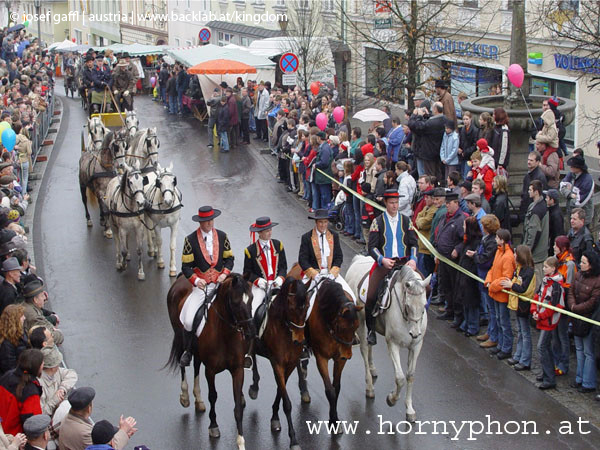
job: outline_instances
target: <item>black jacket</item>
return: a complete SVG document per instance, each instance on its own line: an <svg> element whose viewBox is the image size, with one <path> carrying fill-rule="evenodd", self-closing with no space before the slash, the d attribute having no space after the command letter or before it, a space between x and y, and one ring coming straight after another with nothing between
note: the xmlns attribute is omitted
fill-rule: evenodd
<svg viewBox="0 0 600 450"><path fill-rule="evenodd" d="M216 124L217 126L217 132L221 133L222 132L227 132L229 126L230 118L229 110L227 105L223 105L219 103L218 107Z"/></svg>
<svg viewBox="0 0 600 450"><path fill-rule="evenodd" d="M443 256L450 257L452 252L463 240L464 232L463 227L463 223L466 217L466 216L459 208L451 218L445 217L440 221L437 229L435 247Z"/></svg>
<svg viewBox="0 0 600 450"><path fill-rule="evenodd" d="M245 253L243 272L244 277L253 284L259 277L269 281L268 274L267 260L263 259L262 253L259 248L260 244L258 240L246 248ZM274 267L273 275L273 279L280 276L285 278L287 273L287 262L284 248L282 243L278 240L272 239L273 253L272 263Z"/></svg>
<svg viewBox="0 0 600 450"><path fill-rule="evenodd" d="M91 69L86 66L82 69L81 75L82 81L83 86L88 89L91 89L93 80L92 75L92 69Z"/></svg>
<svg viewBox="0 0 600 450"><path fill-rule="evenodd" d="M460 129L459 136L459 148L463 149L463 154L458 156L460 161L469 161L471 156L477 149L476 143L478 139L479 134L479 130L473 122L467 132L465 125Z"/></svg>
<svg viewBox="0 0 600 450"><path fill-rule="evenodd" d="M317 231L314 229L301 236L301 243L299 253L298 262L305 273L310 267L320 272L321 261L317 257L317 251L320 256L320 248L317 239ZM343 262L343 254L340 243L339 236L336 232L329 230L327 232L328 241L330 248L329 265L328 270L332 267L336 267L340 268ZM332 246L330 240L333 244L333 249Z"/></svg>
<svg viewBox="0 0 600 450"><path fill-rule="evenodd" d="M0 374L4 374L8 371L16 368L19 355L27 348L27 337L25 333L23 335L16 346L6 339L4 339L0 345Z"/></svg>
<svg viewBox="0 0 600 450"><path fill-rule="evenodd" d="M553 247L556 237L560 236L565 234L564 223L564 219L559 205L556 204L548 208L549 218L549 255L554 255Z"/></svg>
<svg viewBox="0 0 600 450"><path fill-rule="evenodd" d="M500 194L495 194L490 198L490 202L491 212L497 217L500 222L501 228L508 229L506 230L511 231L510 210L509 208L508 197L506 193L498 193Z"/></svg>
<svg viewBox="0 0 600 450"><path fill-rule="evenodd" d="M461 272L457 272L457 283L455 292L460 294L454 297L454 302L467 307L472 307L479 306L480 301L479 282ZM459 255L458 264L463 268L477 276L477 265L473 257L466 256L468 250L478 251L477 250L482 239L477 239L467 243L463 242L458 245L456 249Z"/></svg>
<svg viewBox="0 0 600 450"><path fill-rule="evenodd" d="M489 234L491 235L484 236L481 241L476 253L474 256L474 260L477 266L480 278L484 278L487 273L491 267L493 263L495 256L497 248L497 244L495 240L495 235Z"/></svg>
<svg viewBox="0 0 600 450"><path fill-rule="evenodd" d="M167 69L164 68L160 70L158 78L159 78L159 83L161 87L166 88L167 82L169 78L169 73Z"/></svg>
<svg viewBox="0 0 600 450"><path fill-rule="evenodd" d="M539 166L532 171L527 173L524 177L521 197L520 210L520 220L523 221L525 216L527 212L528 207L532 200L529 196L528 190L530 185L533 180L538 180L542 182L543 188L544 190L548 189L547 180L545 175Z"/></svg>
<svg viewBox="0 0 600 450"><path fill-rule="evenodd" d="M383 257L392 258L393 236L386 228L387 223L385 219L386 213L382 213L373 220L369 231L368 248L369 254L380 266ZM402 231L401 235L397 233L396 238L398 242L404 245L404 254L399 257L411 257L413 250L417 249L418 243L416 233L410 229L410 218L399 213L400 227ZM390 238L392 242L387 242Z"/></svg>
<svg viewBox="0 0 600 450"><path fill-rule="evenodd" d="M413 140L412 149L416 157L424 160L435 161L440 160L440 149L445 129L445 116L441 114L426 119L422 116L414 115L409 120L408 125L413 134Z"/></svg>
<svg viewBox="0 0 600 450"><path fill-rule="evenodd" d="M593 238L587 226L585 226L578 231L580 232L574 233L573 229L570 229L567 235L570 241L570 245L572 253L578 268L583 254L587 250L593 249Z"/></svg>
<svg viewBox="0 0 600 450"><path fill-rule="evenodd" d="M166 84L166 86L167 92L169 96L176 96L177 94L176 83L175 76L171 76L168 80Z"/></svg>
<svg viewBox="0 0 600 450"><path fill-rule="evenodd" d="M21 288L19 285L11 285L8 281L4 280L0 283L0 315L5 307L11 304L14 304L22 301Z"/></svg>
<svg viewBox="0 0 600 450"><path fill-rule="evenodd" d="M523 267L515 270L515 276L517 275L521 277L521 284L513 283L511 289L511 290L519 294L524 294L527 290L532 279L535 273L533 268L529 267ZM531 304L530 303L519 298L518 303L518 307L516 313L518 317L529 317L530 309Z"/></svg>
<svg viewBox="0 0 600 450"><path fill-rule="evenodd" d="M217 252L217 261L213 268L205 258L202 251L205 243L200 244L198 239L202 240L202 235L200 229L198 229L187 236L184 241L182 260L182 271L185 277L192 281L194 276L199 276L208 281L212 281L216 280L215 271L219 273L228 273L232 271L234 264L234 257L231 249L231 245L225 232L216 229L217 239L213 239L213 254Z"/></svg>

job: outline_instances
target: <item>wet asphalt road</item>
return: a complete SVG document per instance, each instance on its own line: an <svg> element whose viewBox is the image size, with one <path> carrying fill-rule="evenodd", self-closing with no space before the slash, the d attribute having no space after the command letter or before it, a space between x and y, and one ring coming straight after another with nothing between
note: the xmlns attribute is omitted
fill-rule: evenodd
<svg viewBox="0 0 600 450"><path fill-rule="evenodd" d="M217 375L218 398L217 411L222 438L216 440L208 438L208 413L196 414L192 406L184 410L179 403L179 377L161 369L168 357L172 335L166 309L166 294L171 282L167 271L157 269L150 258L144 257L146 281L138 282L134 263L124 272L116 272L114 243L102 237L97 209L92 212L95 227L87 229L77 181L77 168L80 151L80 134L86 117L77 100L63 98L64 118L37 202L34 242L38 267L47 282L54 309L60 314L65 338L64 354L68 365L79 372L79 386L90 385L97 390L93 416L96 420L106 418L117 424L120 413L136 417L139 430L128 447L144 444L153 449L230 449L235 447L235 426L229 373ZM538 434L481 434L468 441L469 423L462 429L458 440L451 439L456 433L448 422L448 434L433 434L433 425L427 423L405 435L406 426L401 424L396 434L380 434L380 420L396 422L404 420L405 410L402 400L392 409L385 402L385 396L392 387L394 373L382 338L374 353L379 374L375 400L365 399L363 363L357 347L344 372L339 403L340 420L359 421L357 434L334 437L309 432L305 421L327 420L328 404L313 359L309 368L310 405L301 405L294 374L290 379L294 421L302 449L357 449L372 445L382 448L470 448L503 449L513 447L590 449L597 445L600 432L586 424L583 428L587 435L578 434L577 417L505 365L491 358L474 344L439 321L431 320L418 366L413 399L418 421L455 421L458 429L461 421L498 420L502 425L508 421L536 421ZM300 235L312 227L304 209L276 182L256 150L238 149L225 156L206 147L207 132L195 119L182 120L166 114L162 107L146 98L138 97L135 105L143 127L157 126L161 143L160 160L163 165L173 162L184 204L177 249L178 261L184 236L196 229L191 217L199 205L210 204L224 212L215 225L227 232L234 250L237 272L242 270L244 248L250 241L248 227L257 216L268 215L279 224L273 235L284 242L290 264L297 259ZM276 391L269 363L260 358L261 386L258 400L248 402L243 419L247 449L288 448L287 427L281 410L282 432L273 435L270 430L271 405ZM559 435L561 420L573 423L574 435ZM345 270L354 252L344 244ZM202 374L202 395L208 407L206 383ZM168 253L168 239L164 230L164 250ZM517 425L508 424L507 432L515 432ZM245 393L251 377L246 376Z"/></svg>

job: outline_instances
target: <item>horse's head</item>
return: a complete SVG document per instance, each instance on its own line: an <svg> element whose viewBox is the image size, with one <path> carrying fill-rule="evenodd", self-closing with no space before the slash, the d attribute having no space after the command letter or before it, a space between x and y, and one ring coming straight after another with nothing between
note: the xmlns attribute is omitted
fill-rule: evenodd
<svg viewBox="0 0 600 450"><path fill-rule="evenodd" d="M225 305L231 321L232 326L242 331L245 339L249 340L254 338L256 333L251 313L250 306L252 302L252 298L251 285L243 278L241 274L231 273L221 285L219 290L225 297Z"/></svg>
<svg viewBox="0 0 600 450"><path fill-rule="evenodd" d="M412 339L418 339L424 332L423 323L423 319L427 302L426 292L426 288L430 283L431 275L424 280L421 280L418 274L413 271L410 267L405 266L395 274L391 281L393 284L393 291L399 305L401 311L402 317L408 326L408 332Z"/></svg>
<svg viewBox="0 0 600 450"><path fill-rule="evenodd" d="M177 177L172 173L173 164L171 163L168 168L163 168L158 164L155 171L157 176L156 181L156 188L160 190L162 197L162 202L167 208L171 208L174 204L177 197L176 189L177 183Z"/></svg>
<svg viewBox="0 0 600 450"><path fill-rule="evenodd" d="M145 205L144 186L144 178L139 169L139 164L136 162L132 168L124 163L124 169L123 180L124 178L123 194L136 203L138 209L142 209Z"/></svg>
<svg viewBox="0 0 600 450"><path fill-rule="evenodd" d="M89 119L88 120L88 130L92 140L93 146L95 150L99 150L105 137L107 132L106 128L99 117L94 117Z"/></svg>
<svg viewBox="0 0 600 450"><path fill-rule="evenodd" d="M305 343L305 325L307 312L309 304L307 300L307 288L302 282L289 276L283 284L274 304L275 305L281 305L282 311L282 318L291 333L293 343L299 345Z"/></svg>
<svg viewBox="0 0 600 450"><path fill-rule="evenodd" d="M157 135L157 131L156 127L152 127L147 129L147 131L144 143L145 145L146 154L149 159L150 163L155 167L158 163L158 150L160 146L160 142Z"/></svg>
<svg viewBox="0 0 600 450"><path fill-rule="evenodd" d="M132 135L136 133L138 131L139 127L139 120L135 111L127 111L126 114L125 122L128 133Z"/></svg>
<svg viewBox="0 0 600 450"><path fill-rule="evenodd" d="M338 345L338 351L341 358L347 360L352 357L352 344L354 335L359 325L358 311L362 310L362 306L355 305L351 299L345 293L341 285L331 280L326 280L318 290L317 299L322 318L329 333L330 337L334 339Z"/></svg>
<svg viewBox="0 0 600 450"><path fill-rule="evenodd" d="M121 129L113 134L113 138L110 143L110 148L118 168L123 169L125 165L128 148L127 136Z"/></svg>

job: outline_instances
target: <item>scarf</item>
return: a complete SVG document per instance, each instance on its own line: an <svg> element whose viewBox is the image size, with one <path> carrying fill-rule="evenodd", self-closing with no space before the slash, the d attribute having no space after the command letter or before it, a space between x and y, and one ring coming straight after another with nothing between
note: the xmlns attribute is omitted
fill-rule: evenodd
<svg viewBox="0 0 600 450"><path fill-rule="evenodd" d="M556 152L557 149L548 145L546 145L546 150L545 150L543 155L542 156L542 164L547 165L547 161L549 156L553 153Z"/></svg>

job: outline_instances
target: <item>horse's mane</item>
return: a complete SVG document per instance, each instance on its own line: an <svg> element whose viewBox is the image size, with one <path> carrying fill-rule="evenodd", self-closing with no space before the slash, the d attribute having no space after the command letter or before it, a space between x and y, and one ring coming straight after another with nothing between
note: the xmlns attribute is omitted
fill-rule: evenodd
<svg viewBox="0 0 600 450"><path fill-rule="evenodd" d="M128 167L122 175L119 182L119 188L122 195L125 192L127 179L129 175L130 171Z"/></svg>
<svg viewBox="0 0 600 450"><path fill-rule="evenodd" d="M293 284L296 283L296 287L295 298L296 302L295 307L298 309L302 309L307 301L307 290L305 285L300 281L292 277L287 277L282 286L281 289L275 298L270 308L270 313L274 316L283 317L285 313L287 297L289 296L290 289Z"/></svg>
<svg viewBox="0 0 600 450"><path fill-rule="evenodd" d="M319 305L319 310L325 321L333 321L341 307L343 305L350 301L347 297L341 285L332 280L324 280L322 283L318 291Z"/></svg>
<svg viewBox="0 0 600 450"><path fill-rule="evenodd" d="M393 276L396 278L396 283L403 283L411 281L419 281L421 280L417 273L409 267L405 265ZM425 292L425 288L418 284L422 288L422 292L410 292L411 294L416 295L421 294L419 293ZM406 290L406 286L403 286L403 289Z"/></svg>
<svg viewBox="0 0 600 450"><path fill-rule="evenodd" d="M220 287L217 295L218 299L226 294L230 295L236 293L240 296L244 294L249 294L250 290L248 286L248 282L244 279L242 275L238 273L231 273L223 282Z"/></svg>

